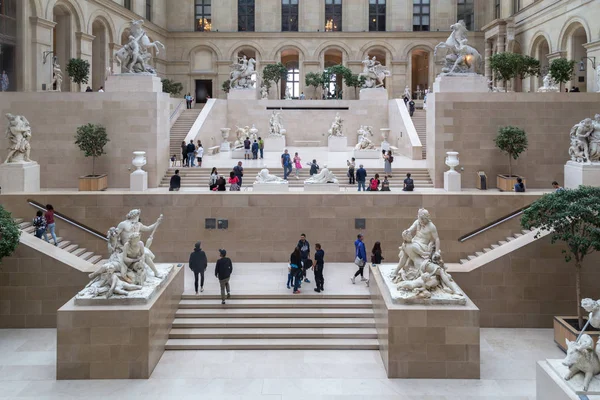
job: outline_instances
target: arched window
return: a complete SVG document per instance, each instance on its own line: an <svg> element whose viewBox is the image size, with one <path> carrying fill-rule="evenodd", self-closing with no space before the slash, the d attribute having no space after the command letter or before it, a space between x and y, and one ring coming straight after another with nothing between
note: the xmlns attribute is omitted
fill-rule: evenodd
<svg viewBox="0 0 600 400"><path fill-rule="evenodd" d="M295 62L291 62L286 64L286 69L287 67L288 72L286 80L286 87L289 88L290 93L293 98L298 98L300 93L299 89L300 85L300 73L298 68L298 64Z"/></svg>

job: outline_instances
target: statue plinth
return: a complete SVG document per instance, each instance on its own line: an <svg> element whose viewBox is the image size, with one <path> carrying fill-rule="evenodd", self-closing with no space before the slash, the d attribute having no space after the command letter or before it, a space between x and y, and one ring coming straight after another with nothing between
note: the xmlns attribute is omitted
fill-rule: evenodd
<svg viewBox="0 0 600 400"><path fill-rule="evenodd" d="M347 137L343 136L329 136L328 139L328 151L333 152L347 152L348 150L348 142Z"/></svg>
<svg viewBox="0 0 600 400"><path fill-rule="evenodd" d="M267 136L264 140L264 152L270 152L283 153L286 146L286 137L282 135L283 136Z"/></svg>
<svg viewBox="0 0 600 400"><path fill-rule="evenodd" d="M339 193L340 189L339 183L304 183L304 191L307 192L330 192Z"/></svg>
<svg viewBox="0 0 600 400"><path fill-rule="evenodd" d="M451 170L444 172L444 190L448 192L460 192L462 189L461 179L461 175L458 171Z"/></svg>
<svg viewBox="0 0 600 400"><path fill-rule="evenodd" d="M360 90L359 95L359 100L389 100L387 89L383 87L379 88L364 88Z"/></svg>
<svg viewBox="0 0 600 400"><path fill-rule="evenodd" d="M130 174L130 191L146 191L148 188L148 173L143 170L138 170Z"/></svg>
<svg viewBox="0 0 600 400"><path fill-rule="evenodd" d="M457 73L455 74L441 74L436 77L433 86L433 91L436 93L448 93L481 92L489 92L489 88L487 79L481 75L473 73Z"/></svg>
<svg viewBox="0 0 600 400"><path fill-rule="evenodd" d="M253 88L239 89L231 88L227 95L227 100L258 100L257 88Z"/></svg>
<svg viewBox="0 0 600 400"><path fill-rule="evenodd" d="M356 160L367 159L378 159L382 158L382 152L377 149L357 150L355 149L353 152L353 156Z"/></svg>
<svg viewBox="0 0 600 400"><path fill-rule="evenodd" d="M573 161L569 161L565 164L564 171L564 187L567 189L575 189L582 185L600 187L600 163L581 163Z"/></svg>
<svg viewBox="0 0 600 400"><path fill-rule="evenodd" d="M110 75L106 81L105 86L105 92L151 92L162 93L162 88L163 90L161 79L155 75L148 73L125 73L121 74Z"/></svg>
<svg viewBox="0 0 600 400"><path fill-rule="evenodd" d="M229 152L231 148L230 143L231 142L222 142L220 146L220 152Z"/></svg>
<svg viewBox="0 0 600 400"><path fill-rule="evenodd" d="M2 194L15 193L34 193L40 191L40 165L36 162L27 162L23 163L10 163L0 164L0 186Z"/></svg>
<svg viewBox="0 0 600 400"><path fill-rule="evenodd" d="M253 192L266 193L272 193L289 192L289 185L287 181L282 183L278 182L253 182Z"/></svg>

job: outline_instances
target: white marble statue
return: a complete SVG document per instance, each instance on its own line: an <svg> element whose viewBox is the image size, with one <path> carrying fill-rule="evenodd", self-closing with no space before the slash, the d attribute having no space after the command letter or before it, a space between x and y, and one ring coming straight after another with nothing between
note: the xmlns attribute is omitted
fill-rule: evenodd
<svg viewBox="0 0 600 400"><path fill-rule="evenodd" d="M120 264L116 261L109 261L94 272L88 275L91 280L88 284L79 294L82 295L89 295L92 297L96 297L104 294L106 298L110 298L115 294L126 296L132 291L140 290L142 289L142 285L131 284L121 279L119 274Z"/></svg>
<svg viewBox="0 0 600 400"><path fill-rule="evenodd" d="M269 92L267 86L263 84L260 89L261 99L268 99Z"/></svg>
<svg viewBox="0 0 600 400"><path fill-rule="evenodd" d="M438 44L434 50L434 57L436 56L439 49L445 49L447 52L444 61L445 63L442 72L448 74L477 73L483 61L481 54L474 48L468 45L467 33L468 31L464 21L460 20L455 24L451 25L452 32L446 41Z"/></svg>
<svg viewBox="0 0 600 400"><path fill-rule="evenodd" d="M369 137L373 137L372 126L363 126L362 124L357 132L358 134L358 142L356 146L355 145L355 150L361 151L362 150L376 150L376 148L373 144Z"/></svg>
<svg viewBox="0 0 600 400"><path fill-rule="evenodd" d="M248 59L244 54L242 57L238 57L238 62L230 65L231 72L230 73L230 88L235 89L244 89L253 88L255 84L253 77L256 73L255 69L256 65L256 60L253 58Z"/></svg>
<svg viewBox="0 0 600 400"><path fill-rule="evenodd" d="M596 163L600 162L600 114L596 114L594 119L587 118L574 125L570 132L570 143L569 154L572 161L583 163Z"/></svg>
<svg viewBox="0 0 600 400"><path fill-rule="evenodd" d="M597 87L598 87L597 92L600 93L600 63L599 63L595 71L596 75L596 79Z"/></svg>
<svg viewBox="0 0 600 400"><path fill-rule="evenodd" d="M270 174L269 170L265 164L263 168L257 175L254 183L258 183L279 184L285 184L288 182L283 179L277 176Z"/></svg>
<svg viewBox="0 0 600 400"><path fill-rule="evenodd" d="M54 90L58 92L62 92L62 87L63 75L58 62L58 58L54 56L53 61L53 79L51 85L52 88L56 88Z"/></svg>
<svg viewBox="0 0 600 400"><path fill-rule="evenodd" d="M28 120L24 116L18 115L6 114L6 118L9 120L6 132L6 137L10 143L7 157L3 163L24 163L33 162L29 157L31 148L30 144L31 134L31 128Z"/></svg>
<svg viewBox="0 0 600 400"><path fill-rule="evenodd" d="M290 91L289 86L286 86L285 91L285 100L292 100L292 96Z"/></svg>
<svg viewBox="0 0 600 400"><path fill-rule="evenodd" d="M390 276L397 285L398 291L404 292L406 298L464 300L464 294L448 273L441 257L440 242L436 226L432 223L429 212L425 209L419 209L417 218L410 228L402 232L403 243L400 249L398 266Z"/></svg>
<svg viewBox="0 0 600 400"><path fill-rule="evenodd" d="M391 72L377 60L375 56L371 58L367 55L362 62L363 66L363 71L359 75L359 77L364 77L365 79L363 83L362 88L376 88L383 87L385 77L391 76Z"/></svg>
<svg viewBox="0 0 600 400"><path fill-rule="evenodd" d="M331 127L328 131L328 135L331 136L343 137L343 121L340 116L337 112L334 120L331 125Z"/></svg>
<svg viewBox="0 0 600 400"><path fill-rule="evenodd" d="M581 307L585 309L589 313L588 318L589 323L596 329L600 329L600 300L595 300L588 298L586 298L581 301Z"/></svg>
<svg viewBox="0 0 600 400"><path fill-rule="evenodd" d="M242 127L236 126L236 139L234 143L234 149L238 150L244 148L244 143L245 139L250 137L250 127L248 126Z"/></svg>
<svg viewBox="0 0 600 400"><path fill-rule="evenodd" d="M283 120L281 111L278 112L274 109L269 120L269 136L275 136L280 137L285 131L283 125Z"/></svg>
<svg viewBox="0 0 600 400"><path fill-rule="evenodd" d="M543 81L543 86L538 89L538 92L559 92L559 88L550 73L549 73L544 76Z"/></svg>
<svg viewBox="0 0 600 400"><path fill-rule="evenodd" d="M325 164L319 173L312 176L308 179L303 182L306 184L320 184L333 183L337 184L339 182L337 178L327 167Z"/></svg>
<svg viewBox="0 0 600 400"><path fill-rule="evenodd" d="M117 64L121 66L122 72L126 73L149 74L155 75L156 71L150 64L152 56L149 48L154 48L157 56L160 52L160 48L166 48L161 42L157 41L151 42L143 27L143 20L132 20L130 28L129 42L114 54Z"/></svg>
<svg viewBox="0 0 600 400"><path fill-rule="evenodd" d="M404 90L403 97L405 97L409 99L413 98L412 97L411 91L408 85L406 85Z"/></svg>
<svg viewBox="0 0 600 400"><path fill-rule="evenodd" d="M569 369L564 379L568 381L580 372L584 374L582 391L586 392L593 377L600 373L600 360L599 356L600 348L594 345L593 339L587 334L583 334L578 341L571 341L565 339L567 347L567 355L561 363Z"/></svg>

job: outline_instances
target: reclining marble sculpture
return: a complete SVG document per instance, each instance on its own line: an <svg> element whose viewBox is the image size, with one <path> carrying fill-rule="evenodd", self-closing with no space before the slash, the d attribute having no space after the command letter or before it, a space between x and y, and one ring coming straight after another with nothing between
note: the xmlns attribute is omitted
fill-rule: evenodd
<svg viewBox="0 0 600 400"><path fill-rule="evenodd" d="M331 125L330 129L328 130L328 134L329 136L344 137L343 132L343 121L340 116L337 112L334 120Z"/></svg>
<svg viewBox="0 0 600 400"><path fill-rule="evenodd" d="M23 115L14 115L9 113L5 117L9 120L6 132L6 136L10 143L7 157L4 162L5 164L14 163L25 163L34 162L29 158L31 149L30 143L31 135L31 127L28 120Z"/></svg>
<svg viewBox="0 0 600 400"><path fill-rule="evenodd" d="M359 78L364 78L364 81L361 88L376 88L383 87L385 78L391 76L391 72L377 60L375 56L371 58L367 55L362 62L363 66L363 72L359 73Z"/></svg>
<svg viewBox="0 0 600 400"><path fill-rule="evenodd" d="M420 209L416 220L410 227L402 233L404 243L400 247L399 262L397 267L390 276L397 285L397 290L404 292L403 296L409 299L413 298L445 300L459 300L464 301L464 294L447 271L441 256L440 241L436 227L431 220L429 212L425 209Z"/></svg>
<svg viewBox="0 0 600 400"><path fill-rule="evenodd" d="M118 65L120 65L124 73L155 75L156 71L150 64L152 55L149 49L154 48L157 56L160 52L160 48L165 49L165 45L158 41L151 42L143 27L143 20L132 20L130 28L129 42L115 53L115 59Z"/></svg>
<svg viewBox="0 0 600 400"><path fill-rule="evenodd" d="M447 40L436 45L433 53L435 58L439 49L445 49L447 52L444 61L444 65L442 69L442 73L447 74L455 74L478 73L483 61L481 54L474 48L468 45L467 33L468 33L464 20L460 20L455 24L451 25L451 33Z"/></svg>
<svg viewBox="0 0 600 400"><path fill-rule="evenodd" d="M264 167L257 175L254 183L280 184L287 184L287 181L275 175L270 174L270 172L266 165L264 165Z"/></svg>
<svg viewBox="0 0 600 400"><path fill-rule="evenodd" d="M373 137L372 126L364 126L362 124L357 132L358 134L358 142L356 146L355 145L355 150L360 151L372 150L376 150L376 148L373 144L369 137L369 136Z"/></svg>
<svg viewBox="0 0 600 400"><path fill-rule="evenodd" d="M231 64L230 67L231 70L230 75L230 88L235 89L246 89L253 88L255 84L253 77L256 73L255 69L256 65L256 60L253 58L248 59L244 54L242 57L238 57L237 63Z"/></svg>
<svg viewBox="0 0 600 400"><path fill-rule="evenodd" d="M587 118L574 125L570 132L570 144L569 153L571 160L580 163L596 163L600 162L600 114L596 114L594 119Z"/></svg>
<svg viewBox="0 0 600 400"><path fill-rule="evenodd" d="M303 182L306 184L324 184L331 183L338 184L339 182L337 178L327 167L327 165L324 165L320 172L314 175L308 179Z"/></svg>

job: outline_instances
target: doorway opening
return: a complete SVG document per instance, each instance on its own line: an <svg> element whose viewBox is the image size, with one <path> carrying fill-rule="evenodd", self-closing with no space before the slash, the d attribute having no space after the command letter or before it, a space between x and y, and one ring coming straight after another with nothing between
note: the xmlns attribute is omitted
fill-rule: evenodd
<svg viewBox="0 0 600 400"><path fill-rule="evenodd" d="M196 88L195 93L196 103L206 103L208 98L213 98L212 84L212 80L196 80Z"/></svg>

